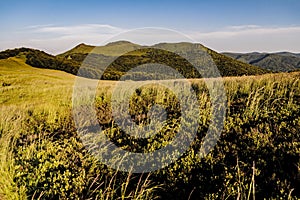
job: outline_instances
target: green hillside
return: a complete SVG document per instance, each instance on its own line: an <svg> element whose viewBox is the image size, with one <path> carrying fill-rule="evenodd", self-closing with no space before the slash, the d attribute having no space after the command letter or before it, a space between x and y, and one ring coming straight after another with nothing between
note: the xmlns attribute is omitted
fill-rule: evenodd
<svg viewBox="0 0 300 200"><path fill-rule="evenodd" d="M116 74L122 75L136 63L141 64L151 61L155 61L159 63L168 63L169 65L174 67L181 72L188 78L198 78L200 77L199 73L193 72L192 67L187 61L174 54L170 58L170 53L155 50L156 48L161 49L166 49L172 52L185 54L188 56L195 56L194 51L207 52L215 62L222 76L230 76L253 75L267 73L267 71L255 66L238 61L218 53L200 44L195 44L183 42L181 43L162 43L151 46L141 46L125 41L120 41L118 42L110 43L104 46L96 47L92 52L97 58L97 54L103 60L103 56L112 57L120 56L121 52L127 51L128 53L117 59L118 64L113 63L111 67ZM86 55L91 52L92 46L85 45L81 44L63 54L59 55L59 57L70 58L79 62L83 61ZM143 48L140 50L134 50L138 48ZM158 61L154 60L158 58Z"/></svg>

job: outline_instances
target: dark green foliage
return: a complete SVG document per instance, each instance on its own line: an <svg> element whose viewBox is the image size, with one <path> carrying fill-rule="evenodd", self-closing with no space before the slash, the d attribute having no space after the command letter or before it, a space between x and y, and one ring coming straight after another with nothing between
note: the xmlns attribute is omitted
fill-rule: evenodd
<svg viewBox="0 0 300 200"><path fill-rule="evenodd" d="M64 71L73 74L77 74L77 72L80 66L80 63L70 60L59 58L48 54L44 52L38 51L32 51L34 52L30 52L26 55L27 61L26 59L26 64L30 65L34 67L42 68L53 69Z"/></svg>
<svg viewBox="0 0 300 200"><path fill-rule="evenodd" d="M14 57L22 53L32 52L35 51L35 50L27 48L16 48L18 49L7 50L0 52L0 59L6 59L12 57Z"/></svg>
<svg viewBox="0 0 300 200"><path fill-rule="evenodd" d="M140 65L151 63L155 63L165 65L173 68L183 76L187 78L201 78L201 76L197 70L185 59L174 53L167 51L157 49L149 48L139 50L128 53L119 57L109 66L107 70L110 71L120 72L124 74L131 69ZM154 70L151 74L151 71L144 69L148 72L137 74L127 75L126 79L141 80L160 79L165 77L155 77L151 76L156 72ZM175 78L170 72L166 71L161 73L165 76L169 74L169 79ZM104 76L106 73L110 73L105 71ZM129 77L133 75L135 77Z"/></svg>

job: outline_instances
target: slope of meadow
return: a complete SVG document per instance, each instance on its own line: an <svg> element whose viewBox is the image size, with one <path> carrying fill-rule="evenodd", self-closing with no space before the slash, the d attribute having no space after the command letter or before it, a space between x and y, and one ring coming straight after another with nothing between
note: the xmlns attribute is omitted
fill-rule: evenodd
<svg viewBox="0 0 300 200"><path fill-rule="evenodd" d="M0 199L163 199L249 199L256 195L256 199L269 198L300 199L299 187L300 179L300 148L300 87L300 72L271 74L257 76L224 78L228 101L228 109L224 129L216 146L205 158L200 158L196 155L209 123L210 104L209 95L202 80L192 80L192 87L196 91L199 102L200 116L190 116L199 118L200 124L195 141L189 150L174 163L160 170L147 174L134 174L116 171L100 163L87 152L77 135L71 113L71 99L74 80L74 76L60 71L34 68L26 64L23 55L0 60L0 173ZM163 103L168 111L167 124L160 133L146 141L138 141L123 133L113 121L110 106L111 90L116 82L100 80L98 95L95 102L99 122L107 136L119 146L130 151L139 152L153 151L166 145L176 131L180 118L177 99L171 92L149 85L133 94L130 109L133 120L139 119L138 124L146 123L147 119L142 117L149 109L148 103Z"/></svg>

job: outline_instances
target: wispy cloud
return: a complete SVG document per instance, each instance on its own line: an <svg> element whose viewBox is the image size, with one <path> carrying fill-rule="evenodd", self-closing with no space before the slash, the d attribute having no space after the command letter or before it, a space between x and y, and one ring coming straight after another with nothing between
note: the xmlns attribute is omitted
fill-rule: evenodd
<svg viewBox="0 0 300 200"><path fill-rule="evenodd" d="M253 25L229 26L216 31L210 32L190 32L186 31L184 34L188 35L196 41L205 45L218 51L248 52L253 51L263 51L267 52L282 51L300 52L300 26L278 27L265 27L251 24ZM45 25L38 25L27 27L17 33L5 35L4 40L0 41L0 47L3 49L24 46L41 49L54 54L59 53L71 48L76 45L83 42L88 44L99 45L111 37L120 33L128 31L126 29L105 24L86 24L70 26L57 26L50 24ZM116 39L125 39L144 44L150 44L154 41L161 42L171 42L182 41L182 37L177 37L176 34L172 35L168 35L168 31L161 31L149 33L141 29L133 34L121 34L121 37L116 37Z"/></svg>
<svg viewBox="0 0 300 200"><path fill-rule="evenodd" d="M68 26L46 26L33 28L35 32L44 33L50 33L68 35L76 35L94 33L109 34L124 31L122 28L115 27L110 25L94 24L82 24L84 25Z"/></svg>
<svg viewBox="0 0 300 200"><path fill-rule="evenodd" d="M196 40L205 44L219 51L234 51L239 52L262 51L268 52L283 51L287 51L300 52L300 26L278 27L265 27L253 25L246 25L244 26L237 26L227 27L221 30L212 32L208 32L204 33L196 32L190 33L191 37L195 38Z"/></svg>
<svg viewBox="0 0 300 200"><path fill-rule="evenodd" d="M252 29L261 28L261 26L257 25L241 25L237 26L229 26L224 29L235 30L243 30Z"/></svg>
<svg viewBox="0 0 300 200"><path fill-rule="evenodd" d="M6 37L7 39L4 41L0 41L0 46L4 49L9 48L13 48L23 46L41 49L54 54L62 52L67 50L82 42L89 44L100 45L106 40L112 36L121 32L125 31L125 29L105 24L86 24L70 26L57 26L50 24L45 25L39 25L29 26L24 28L18 32Z"/></svg>

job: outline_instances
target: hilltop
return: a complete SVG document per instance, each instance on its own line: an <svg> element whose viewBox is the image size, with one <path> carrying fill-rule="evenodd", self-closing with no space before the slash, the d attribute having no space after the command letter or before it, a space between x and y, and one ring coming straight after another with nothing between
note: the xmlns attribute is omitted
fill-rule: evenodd
<svg viewBox="0 0 300 200"><path fill-rule="evenodd" d="M91 52L94 49L93 53L111 56L118 56L122 53L119 52L130 51L132 51L137 49L141 47L140 45L136 44L126 41L119 41L115 42L109 43L103 46L98 46L96 50L95 48L96 46L89 45L82 43L69 50L64 53L60 54L59 56L64 56L75 54L87 54Z"/></svg>

